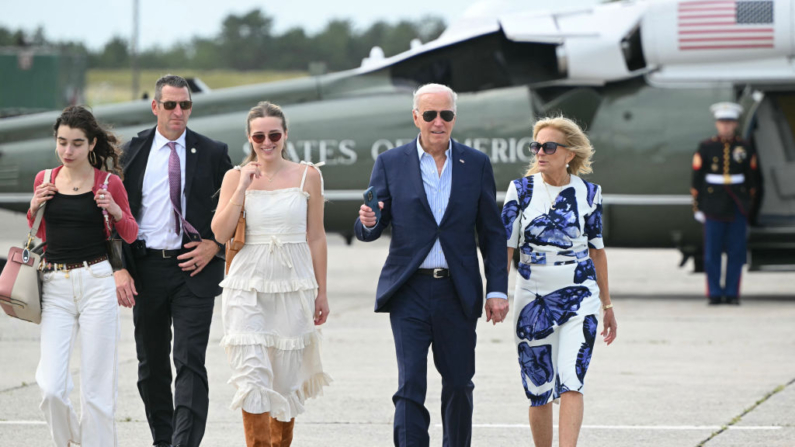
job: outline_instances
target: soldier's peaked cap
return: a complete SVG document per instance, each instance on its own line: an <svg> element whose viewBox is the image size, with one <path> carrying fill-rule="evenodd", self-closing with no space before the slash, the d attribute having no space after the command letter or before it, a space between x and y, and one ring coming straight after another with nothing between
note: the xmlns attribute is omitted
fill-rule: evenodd
<svg viewBox="0 0 795 447"><path fill-rule="evenodd" d="M710 107L710 111L713 113L715 120L738 120L743 111L743 107L738 104L730 102L722 102L714 104Z"/></svg>

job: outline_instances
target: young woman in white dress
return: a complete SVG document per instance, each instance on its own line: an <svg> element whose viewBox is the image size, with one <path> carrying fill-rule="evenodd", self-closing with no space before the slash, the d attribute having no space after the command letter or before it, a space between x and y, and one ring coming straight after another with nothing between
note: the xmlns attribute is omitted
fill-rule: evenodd
<svg viewBox="0 0 795 447"><path fill-rule="evenodd" d="M252 151L241 167L229 171L223 180L218 207L211 226L217 241L227 241L233 236L242 208L246 216L246 242L231 264L226 279L222 282L223 318L225 335L221 343L225 348L232 371L230 382L238 389L230 408L241 409L247 446L289 446L293 437L294 418L304 411L304 400L322 394L322 388L332 381L323 371L320 356L320 334L316 327L325 323L329 313L326 291L327 249L323 218L324 210L323 183L320 171L310 163L295 163L285 158L286 120L282 110L274 104L262 101L248 113L247 134Z"/></svg>
<svg viewBox="0 0 795 447"><path fill-rule="evenodd" d="M588 139L576 123L563 117L541 119L535 125L530 149L537 155L525 176L508 185L502 216L508 239L508 271L515 249L521 250L514 301L515 310L514 325L522 382L530 405L529 418L534 444L540 447L551 447L553 438L552 402L560 399L559 446L576 446L583 417L584 380L594 348L600 308L604 311L602 336L608 345L615 340L617 325L608 290L607 264L602 237L602 206L601 187L576 176L591 173L591 158L594 151Z"/></svg>

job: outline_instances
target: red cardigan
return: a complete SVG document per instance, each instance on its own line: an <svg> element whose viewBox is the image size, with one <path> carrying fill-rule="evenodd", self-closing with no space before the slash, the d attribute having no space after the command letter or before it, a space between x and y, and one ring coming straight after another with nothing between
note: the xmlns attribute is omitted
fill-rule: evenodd
<svg viewBox="0 0 795 447"><path fill-rule="evenodd" d="M132 243L137 239L138 225L131 213L126 191L120 178L116 175L110 174L111 176L108 182L108 190L112 196L114 201L118 204L122 211L122 219L116 222L113 216L108 216L111 227L116 229L120 237L128 243ZM108 173L94 168L94 184L92 188L92 193L96 194L98 190L102 189L105 179ZM46 241L46 223L44 218L41 222L37 235L42 241ZM34 184L34 190L43 183L45 170L37 174ZM27 217L29 227L32 227L35 220L35 215L28 210ZM62 166L53 169L51 176L51 183L54 183L56 177ZM103 229L107 238L109 236L107 228L103 223Z"/></svg>

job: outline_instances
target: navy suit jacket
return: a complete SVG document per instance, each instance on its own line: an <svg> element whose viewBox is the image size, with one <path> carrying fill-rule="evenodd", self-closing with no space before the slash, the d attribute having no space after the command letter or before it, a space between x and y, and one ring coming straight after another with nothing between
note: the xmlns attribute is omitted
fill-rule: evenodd
<svg viewBox="0 0 795 447"><path fill-rule="evenodd" d="M450 161L452 169L452 182L449 203L441 222L438 226L429 205L422 180L416 140L408 144L385 152L377 157L369 184L376 189L379 201L385 202L380 220L371 231L366 230L358 218L355 223L355 234L359 240L368 242L378 239L384 230L392 224L392 237L388 256L379 278L375 308L376 312L388 312L388 302L393 295L416 271L427 256L438 237L448 264L452 280L465 314L469 317L480 317L483 306L483 288L476 249L478 240L484 262L488 292L507 292L507 251L506 238L495 196L496 190L492 167L487 155L453 140Z"/></svg>

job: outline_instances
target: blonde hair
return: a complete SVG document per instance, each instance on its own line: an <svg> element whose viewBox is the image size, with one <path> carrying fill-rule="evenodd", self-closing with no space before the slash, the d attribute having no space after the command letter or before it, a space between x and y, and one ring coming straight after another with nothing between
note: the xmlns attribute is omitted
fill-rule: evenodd
<svg viewBox="0 0 795 447"><path fill-rule="evenodd" d="M571 119L561 116L547 117L536 122L533 129L533 139L536 140L539 132L543 129L549 127L559 131L564 135L564 141L558 143L566 145L568 150L576 156L569 163L567 170L570 174L576 175L589 174L594 171L591 167L593 155L595 151L588 138L580 127ZM524 176L529 176L539 172L538 160L535 156Z"/></svg>

